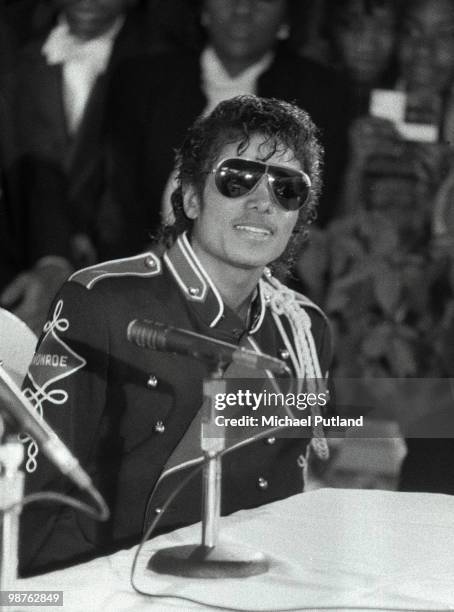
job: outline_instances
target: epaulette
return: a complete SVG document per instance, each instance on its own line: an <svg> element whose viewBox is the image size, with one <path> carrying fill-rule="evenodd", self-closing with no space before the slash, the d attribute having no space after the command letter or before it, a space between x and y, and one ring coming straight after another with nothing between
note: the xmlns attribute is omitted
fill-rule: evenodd
<svg viewBox="0 0 454 612"><path fill-rule="evenodd" d="M268 268L265 268L264 272L263 279L269 288L273 291L279 291L286 292L292 294L295 300L298 304L304 308L311 308L317 311L323 318L327 320L327 316L322 309L305 295L294 290L288 287L276 279Z"/></svg>
<svg viewBox="0 0 454 612"><path fill-rule="evenodd" d="M152 252L146 252L136 256L104 262L79 270L72 275L69 280L80 284L88 289L92 289L95 284L99 281L106 278L135 276L140 277L152 277L161 273L161 260Z"/></svg>

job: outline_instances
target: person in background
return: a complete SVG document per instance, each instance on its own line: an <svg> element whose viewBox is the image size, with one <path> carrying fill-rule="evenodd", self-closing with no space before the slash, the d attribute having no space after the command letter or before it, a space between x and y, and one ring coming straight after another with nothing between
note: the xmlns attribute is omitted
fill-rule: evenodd
<svg viewBox="0 0 454 612"><path fill-rule="evenodd" d="M452 92L454 72L451 59L454 48L454 18L449 0L404 0L401 4L396 54L398 67L394 89L406 93L406 121L433 124L438 133L434 142L417 142L418 136L414 138L414 153L424 159L425 164L432 167L432 175L438 173L442 181L454 134L454 119L452 101ZM361 181L359 177L365 170L371 156L400 157L408 145L392 120L367 114L354 121L350 129L349 157L342 200L341 211L352 211L359 202L358 187Z"/></svg>
<svg viewBox="0 0 454 612"><path fill-rule="evenodd" d="M328 65L335 67L347 82L349 93L349 126L356 118L368 116L372 90L379 87L388 88L395 86L396 72L396 51L398 16L398 0L325 0L318 21L318 32L303 50L304 54ZM297 265L297 274L305 290L315 299L322 300L325 292L328 275L329 250L326 242L328 238L323 229L314 228L310 242L306 246ZM361 181L358 177L357 167L363 163L356 160L356 154L362 161L366 149L363 145L363 133L353 144L352 162L345 168L336 216L341 216L354 206L359 209ZM347 158L349 146L346 144L345 151ZM353 129L352 140L355 134Z"/></svg>
<svg viewBox="0 0 454 612"><path fill-rule="evenodd" d="M371 116L368 112L354 121L350 128L347 169L345 174L343 194L339 208L339 216L357 214L362 208L362 186L370 165L375 166L382 160L388 165L395 159L396 172L401 161L410 158L418 158L421 165L431 177L434 197L450 166L454 129L454 114L451 100L454 81L454 68L451 60L454 50L454 15L450 0L403 0L399 5L399 17L396 52L397 70L394 89L405 92L415 100L429 101L437 111L432 116L439 134L437 143L406 141L392 121L381 117ZM315 288L317 297L321 297L325 275L324 236L320 234L302 260L299 267L307 285Z"/></svg>
<svg viewBox="0 0 454 612"><path fill-rule="evenodd" d="M394 86L396 75L395 51L397 38L398 14L398 0L327 0L325 8L326 20L325 28L330 51L329 60L349 78L352 91L352 118L368 112L371 90L378 87L389 88Z"/></svg>
<svg viewBox="0 0 454 612"><path fill-rule="evenodd" d="M135 9L135 0L53 0L58 17L55 26L29 43L22 52L12 78L8 80L8 122L13 128L14 149L12 158L4 169L4 179L9 201L9 232L15 244L15 277L1 291L0 302L3 307L9 308L36 330L41 328L46 312L56 290L73 268L97 260L97 242L96 211L100 208L102 166L102 141L105 95L110 74L119 59L142 52L150 45L139 8Z"/></svg>
<svg viewBox="0 0 454 612"><path fill-rule="evenodd" d="M186 50L122 64L112 80L112 89L109 96L109 157L112 163L108 187L111 206L119 215L118 234L115 240L116 246L122 241L125 254L142 250L161 223L161 211L169 212L169 195L172 191L173 151L182 140L186 129L196 117L207 113L220 101L239 94L256 94L295 102L310 113L321 132L321 139L326 151L326 166L325 186L319 216L321 223L334 214L338 183L344 158L347 106L344 84L333 71L294 54L286 43L289 32L289 18L293 0L203 0L195 13L203 28L203 42L196 53Z"/></svg>
<svg viewBox="0 0 454 612"><path fill-rule="evenodd" d="M25 508L21 520L22 571L43 571L53 566L70 564L135 544L190 467L200 462L200 414L203 401L202 383L211 366L191 356L144 350L126 339L131 320L151 319L285 360L294 378L311 386L311 379L325 379L330 361L330 334L327 320L317 306L276 279L285 276L314 216L321 185L321 151L315 126L306 112L288 103L252 96L239 96L219 104L209 116L197 120L188 132L178 156L178 185L172 196L175 221L162 229L167 250L161 258L153 251L93 266L73 274L56 297L24 386L24 392L85 466L111 508L110 522L99 526L68 507ZM323 456L327 449L323 432L302 431L300 438L253 437L246 428L243 440L233 440L223 460L222 514L259 506L300 492L304 485L304 467L311 436L313 448ZM28 439L26 490L68 490L69 484ZM160 529L168 530L200 520L201 479L194 479L161 518ZM262 389L267 371L226 363L222 367L224 380L257 376ZM278 382L268 371L273 390Z"/></svg>
<svg viewBox="0 0 454 612"><path fill-rule="evenodd" d="M331 316L339 312L343 327L342 348L338 353L344 368L343 351L348 350L357 357L351 364L367 369L366 377L389 378L428 378L415 401L415 412L425 416L418 421L418 437L407 439L407 454L402 464L399 486L400 490L454 493L454 444L451 438L428 438L445 409L445 398L434 380L452 376L453 269L450 213L448 204L452 191L453 130L451 101L454 81L454 14L450 0L405 0L401 6L397 51L398 71L395 88L417 103L413 108L428 112L438 132L438 138L432 143L404 138L394 123L381 117L362 117L351 128L350 161L343 215L313 247L310 258L307 253L298 266L308 286L314 287L314 293ZM412 173L414 188L405 185ZM369 205L368 220L363 213L367 201ZM367 260L371 255L373 264L368 271ZM447 406L452 414L452 397ZM372 217L378 213L382 224ZM352 320L348 325L344 322L350 315ZM406 168L412 162L413 170Z"/></svg>

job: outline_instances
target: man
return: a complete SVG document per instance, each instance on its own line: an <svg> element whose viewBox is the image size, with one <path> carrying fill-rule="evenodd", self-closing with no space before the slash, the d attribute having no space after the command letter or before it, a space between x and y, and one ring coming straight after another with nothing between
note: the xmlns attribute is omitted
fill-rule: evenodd
<svg viewBox="0 0 454 612"><path fill-rule="evenodd" d="M296 104L307 111L321 130L321 140L326 152L326 166L325 187L319 217L325 221L333 215L346 144L348 105L343 81L327 68L300 57L292 52L286 39L289 35L289 17L295 0L206 0L197 3L202 9L196 14L203 28L203 45L197 53L186 51L170 52L121 63L112 79L112 89L108 99L111 157L113 168L108 182L112 205L123 218L115 241L128 255L144 249L160 224L162 208L167 213L169 186L174 163L173 152L180 144L188 127L200 114L207 114L221 101L237 95L250 94L281 99Z"/></svg>
<svg viewBox="0 0 454 612"><path fill-rule="evenodd" d="M209 117L196 121L180 150L178 187L172 196L176 223L164 229L164 237L169 247L161 259L152 252L87 268L73 275L57 295L25 384L25 393L62 436L92 475L113 511L109 524L99 527L68 509L24 511L23 556L25 569L42 569L52 564L73 562L133 544L167 498L185 470L179 470L177 476L157 483L166 465L174 465L184 443L199 452L199 431L190 439L191 426L202 404L202 380L208 373L207 365L186 356L146 351L126 341L127 326L134 319L151 319L286 359L295 377L325 377L330 357L330 339L326 321L320 310L304 297L284 288L265 266L270 265L281 272L288 267L315 212L320 185L321 152L314 125L305 111L280 101L247 96L221 103ZM223 457L223 514L269 502L300 492L303 487L302 467L308 440L278 440L272 437L247 444ZM163 518L161 528L168 529L200 520L200 483L184 490ZM29 490L62 489L65 484L31 442L28 455Z"/></svg>
<svg viewBox="0 0 454 612"><path fill-rule="evenodd" d="M369 112L370 92L375 88L384 88L393 86L396 77L395 60L394 56L397 36L398 16L398 2L394 0L331 0L326 7L326 28L331 54L330 59L333 64L338 66L350 80L353 88L352 99L354 106L351 110L352 117Z"/></svg>
<svg viewBox="0 0 454 612"><path fill-rule="evenodd" d="M149 44L142 11L132 8L136 0L53 0L58 13L58 20L54 27L32 40L22 52L14 73L8 81L8 122L14 131L14 155L5 169L5 181L9 196L9 233L15 245L15 274L7 285L0 286L0 303L13 311L37 331L41 329L50 301L61 284L75 266L94 263L100 228L95 226L102 184L102 139L105 95L111 72L119 59L145 52ZM107 232L108 221L104 219L102 229Z"/></svg>
<svg viewBox="0 0 454 612"><path fill-rule="evenodd" d="M399 59L401 75L408 90L413 90L429 88L434 92L447 93L453 85L454 71L451 60L454 47L453 32L454 17L452 13L452 6L449 0L405 0L402 9L402 29L399 47Z"/></svg>

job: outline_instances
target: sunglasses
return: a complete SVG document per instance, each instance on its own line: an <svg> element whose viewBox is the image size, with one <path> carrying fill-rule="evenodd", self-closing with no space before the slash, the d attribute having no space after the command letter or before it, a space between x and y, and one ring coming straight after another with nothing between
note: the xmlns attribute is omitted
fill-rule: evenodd
<svg viewBox="0 0 454 612"><path fill-rule="evenodd" d="M266 175L274 201L287 211L295 211L301 208L309 200L311 185L311 181L308 175L303 172L283 166L272 165L257 161L249 160L242 158L230 158L220 162L212 171L215 175L215 183L218 190L223 196L230 198L237 198L251 193L261 181L262 177Z"/></svg>

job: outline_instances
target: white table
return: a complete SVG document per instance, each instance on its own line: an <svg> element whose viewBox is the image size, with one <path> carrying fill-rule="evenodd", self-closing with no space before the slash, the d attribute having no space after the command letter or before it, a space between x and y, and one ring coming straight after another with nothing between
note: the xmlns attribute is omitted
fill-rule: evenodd
<svg viewBox="0 0 454 612"><path fill-rule="evenodd" d="M211 581L158 576L144 570L152 548L199 541L200 525L189 527L149 541L137 574L141 588L156 592L190 597L204 602L204 607L173 599L154 599L137 595L128 583L134 548L59 572L19 581L17 588L29 590L64 590L64 611L109 612L211 609L209 604L255 610L277 610L284 608L315 610L330 606L337 611L346 608L365 610L369 609L454 610L454 497L442 495L359 490L323 489L303 494L253 510L243 511L222 519L222 540L229 543L241 543L266 553L272 560L269 574L247 578ZM48 608L57 612L63 608Z"/></svg>

